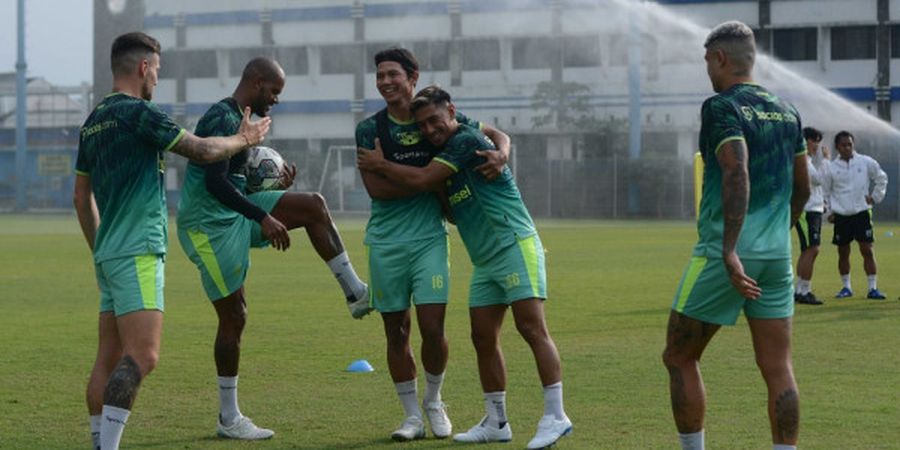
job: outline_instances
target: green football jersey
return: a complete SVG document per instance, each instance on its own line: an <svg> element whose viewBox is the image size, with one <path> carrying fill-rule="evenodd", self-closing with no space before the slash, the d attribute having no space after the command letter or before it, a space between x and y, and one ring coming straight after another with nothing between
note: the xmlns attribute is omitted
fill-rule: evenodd
<svg viewBox="0 0 900 450"><path fill-rule="evenodd" d="M446 233L440 203L435 194L428 192L412 193L407 197L389 200L371 199L371 215L366 228L365 244L379 243L406 242L434 237ZM438 152L422 135L418 126L414 120L402 122L385 113L388 123L387 130L391 143L385 144L382 138L382 146L386 159L393 162L420 167L427 165ZM374 141L378 135L377 116L383 111L360 122L356 129L356 146L374 150ZM457 120L475 127L481 127L480 123L457 113Z"/></svg>
<svg viewBox="0 0 900 450"><path fill-rule="evenodd" d="M478 130L462 123L445 144L443 151L433 159L450 167L455 172L449 179L448 191L449 201L460 235L474 264L481 264L499 251L525 238L536 234L536 228L526 208L509 168L505 166L499 178L489 182L474 168L484 162L485 158L477 155L476 150L495 149L494 145Z"/></svg>
<svg viewBox="0 0 900 450"><path fill-rule="evenodd" d="M790 221L790 204L793 188L793 169L795 156L806 151L799 114L794 107L759 85L751 83L742 83L706 100L701 111L702 121L699 143L704 164L702 195L698 223L699 240L694 250L694 256L721 258L724 227L722 200L722 172L715 155L725 142L743 140L748 148L748 164L750 191L748 208L736 249L740 257L750 259L778 259L791 257Z"/></svg>
<svg viewBox="0 0 900 450"><path fill-rule="evenodd" d="M177 222L179 227L195 227L204 222L229 224L239 217L240 213L226 206L210 193L206 187L204 167L193 162L189 162L187 168L178 207ZM238 132L243 117L236 102L231 98L226 98L213 105L200 119L195 129L195 134L200 137L223 136L232 136ZM242 175L235 173L229 173L228 178L231 183L245 195L246 178Z"/></svg>
<svg viewBox="0 0 900 450"><path fill-rule="evenodd" d="M165 191L165 153L178 143L185 132L152 102L120 93L114 93L107 96L91 113L81 128L76 167L76 174L89 176L100 216L100 221L93 250L95 261L146 254L165 254L167 243L167 215Z"/></svg>

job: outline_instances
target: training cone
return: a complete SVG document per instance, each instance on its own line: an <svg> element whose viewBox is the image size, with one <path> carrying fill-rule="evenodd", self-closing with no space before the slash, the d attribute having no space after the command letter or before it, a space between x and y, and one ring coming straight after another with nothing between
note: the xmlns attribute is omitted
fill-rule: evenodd
<svg viewBox="0 0 900 450"><path fill-rule="evenodd" d="M371 372L375 370L368 361L363 359L353 361L347 368L346 371L351 372Z"/></svg>

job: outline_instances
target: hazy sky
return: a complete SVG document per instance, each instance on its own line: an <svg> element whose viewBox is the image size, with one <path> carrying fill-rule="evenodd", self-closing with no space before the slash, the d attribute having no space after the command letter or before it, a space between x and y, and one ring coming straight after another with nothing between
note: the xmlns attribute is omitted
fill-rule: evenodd
<svg viewBox="0 0 900 450"><path fill-rule="evenodd" d="M27 76L32 77L42 77L57 85L76 85L82 82L92 82L92 70L93 50L92 46L93 22L93 0L25 0L25 19ZM0 72L14 72L17 56L17 0L0 0Z"/></svg>

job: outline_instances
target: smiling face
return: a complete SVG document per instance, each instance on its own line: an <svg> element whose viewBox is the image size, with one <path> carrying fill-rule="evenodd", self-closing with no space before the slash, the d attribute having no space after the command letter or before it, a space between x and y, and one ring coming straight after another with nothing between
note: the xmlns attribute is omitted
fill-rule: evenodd
<svg viewBox="0 0 900 450"><path fill-rule="evenodd" d="M395 104L407 102L412 99L418 75L415 71L409 76L399 63L392 61L384 61L378 64L376 74L376 87L387 104Z"/></svg>
<svg viewBox="0 0 900 450"><path fill-rule="evenodd" d="M845 160L849 160L853 154L854 148L854 142L852 137L844 135L839 138L836 143L836 147L841 158Z"/></svg>
<svg viewBox="0 0 900 450"><path fill-rule="evenodd" d="M414 117L424 137L437 147L443 146L446 142L456 131L458 127L458 123L455 118L455 107L452 103L439 105L431 104L426 105L415 110Z"/></svg>

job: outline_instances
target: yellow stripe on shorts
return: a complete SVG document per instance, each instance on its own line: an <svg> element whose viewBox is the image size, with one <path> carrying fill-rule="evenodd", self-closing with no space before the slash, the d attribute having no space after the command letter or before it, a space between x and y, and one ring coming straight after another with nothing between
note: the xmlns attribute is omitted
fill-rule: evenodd
<svg viewBox="0 0 900 450"><path fill-rule="evenodd" d="M226 285L225 281L214 252L209 241L209 237L204 233L200 231L188 230L187 233L193 245L195 250L200 257L208 273L213 280L216 286L219 290L222 298L227 297L230 293Z"/></svg>
<svg viewBox="0 0 900 450"><path fill-rule="evenodd" d="M707 257L692 257L680 289L678 301L675 308L677 312L682 313L684 309L687 300L699 276L705 267L707 261Z"/></svg>
<svg viewBox="0 0 900 450"><path fill-rule="evenodd" d="M519 246L522 253L532 291L532 297L536 299L539 295L538 286L538 257L535 238L532 236L518 241Z"/></svg>
<svg viewBox="0 0 900 450"><path fill-rule="evenodd" d="M139 286L141 292L142 302L144 309L157 309L156 300L156 282L157 264L158 256L154 254L136 256L134 259Z"/></svg>

